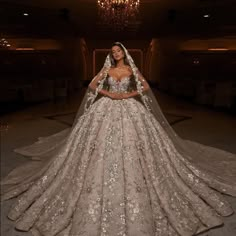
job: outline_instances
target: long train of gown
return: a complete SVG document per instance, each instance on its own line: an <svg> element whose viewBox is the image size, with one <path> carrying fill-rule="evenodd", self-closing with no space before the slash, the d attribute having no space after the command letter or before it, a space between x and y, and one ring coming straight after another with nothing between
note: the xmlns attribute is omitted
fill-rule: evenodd
<svg viewBox="0 0 236 236"><path fill-rule="evenodd" d="M71 131L67 129L54 135L40 139L37 143L27 147L15 150L24 155L31 156L42 161L31 161L12 171L1 183L5 190L2 195L3 201L17 196L16 201L9 212L8 217L16 222L15 227L20 230L29 231L35 236L132 236L190 236L224 223L221 216L227 216L233 213L232 208L221 193L225 193L236 197L236 168L235 155L186 140L186 145L190 146L204 158L195 161L180 154L155 117L145 109L141 103L133 98L121 100L113 100L107 97L102 97L92 105L88 113L80 117L78 121ZM205 166L204 153L207 150L212 165ZM220 177L220 168L228 168L229 172L225 171Z"/></svg>

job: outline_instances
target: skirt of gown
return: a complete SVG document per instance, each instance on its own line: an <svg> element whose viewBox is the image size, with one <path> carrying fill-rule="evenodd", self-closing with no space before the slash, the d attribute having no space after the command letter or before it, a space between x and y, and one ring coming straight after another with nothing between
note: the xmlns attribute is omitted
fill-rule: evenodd
<svg viewBox="0 0 236 236"><path fill-rule="evenodd" d="M15 169L1 181L2 189L2 200L18 197L8 213L8 218L15 221L15 228L24 231L30 231L33 236L160 236L186 236L195 235L208 229L223 224L222 216L232 215L234 211L221 193L236 196L236 155L186 140L186 145L199 152L199 160L192 160L180 154L175 147L172 141L152 114L148 112L142 104L133 98L121 100L113 100L107 97L102 97L91 106L89 112L80 117L74 127L45 138L41 138L35 144L15 150L20 153L38 160L31 161ZM204 160L204 153L207 149L208 155L213 159ZM225 172L219 175L221 167Z"/></svg>

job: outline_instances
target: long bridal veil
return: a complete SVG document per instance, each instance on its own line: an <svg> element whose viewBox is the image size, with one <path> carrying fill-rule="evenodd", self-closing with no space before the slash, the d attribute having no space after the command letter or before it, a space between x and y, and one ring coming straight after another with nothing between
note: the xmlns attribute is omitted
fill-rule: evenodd
<svg viewBox="0 0 236 236"><path fill-rule="evenodd" d="M181 138L174 130L167 121L151 88L143 91L142 80L147 82L136 66L131 56L123 44L119 43L125 52L126 61L130 66L133 72L133 76L130 91L137 90L140 96L134 97L143 104L149 113L151 118L158 121L168 136L170 144L175 146L177 162L181 162L183 165L182 173L177 173L180 175L185 173L185 167L189 171L203 180L212 188L229 195L236 196L236 154L231 153L226 151ZM25 191L29 186L33 184L36 179L40 177L49 166L52 161L59 155L67 139L72 133L74 126L78 124L92 107L95 102L103 96L98 92L102 89L108 89L107 84L107 77L108 71L112 64L111 55L108 54L102 69L93 79L98 81L98 87L94 90L88 87L78 110L72 127L61 131L47 137L42 137L34 144L24 147L17 148L13 151L32 158L29 162L12 170L1 182L2 187L2 199L6 200L16 196L20 193ZM140 149L144 145L140 139Z"/></svg>

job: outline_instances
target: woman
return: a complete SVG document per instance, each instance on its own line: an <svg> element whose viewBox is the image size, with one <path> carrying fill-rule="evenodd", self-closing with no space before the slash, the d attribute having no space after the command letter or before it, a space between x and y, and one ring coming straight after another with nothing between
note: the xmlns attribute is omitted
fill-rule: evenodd
<svg viewBox="0 0 236 236"><path fill-rule="evenodd" d="M236 196L235 173L236 162L235 155L224 151L182 139L173 130L164 117L148 84L136 67L129 53L121 43L117 42L112 47L111 52L107 57L103 68L91 82L82 102L71 130L65 130L57 134L41 139L33 145L15 150L18 152L41 160L41 162L31 162L23 167L19 167L8 175L1 183L6 188L1 199L5 200L18 196L17 200L8 214L9 218L16 221L16 229L30 231L33 235L58 236L92 236L96 235L109 236L168 236L177 235L186 236L195 235L208 229L223 224L222 216L227 216L233 214L233 209L220 193ZM227 170L223 175L218 167L221 162ZM30 170L22 174L22 168Z"/></svg>

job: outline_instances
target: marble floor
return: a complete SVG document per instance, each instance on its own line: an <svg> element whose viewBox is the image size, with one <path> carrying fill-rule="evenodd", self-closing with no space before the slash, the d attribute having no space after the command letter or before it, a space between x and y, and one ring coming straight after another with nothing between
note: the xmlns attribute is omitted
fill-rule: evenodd
<svg viewBox="0 0 236 236"><path fill-rule="evenodd" d="M47 136L70 126L73 121L73 118L80 103L82 95L78 95L66 101L55 103L50 102L26 108L26 109L8 114L1 117L1 177L3 177L12 169L16 166L21 164L27 161L27 159L12 151L14 148L26 145L35 142L39 136ZM182 137L188 139L236 153L236 118L222 112L217 112L201 106L192 104L182 100L167 95L162 93L156 93L157 97L161 107L168 120L177 133ZM6 236L25 236L30 234L22 232L14 230L14 226L13 222L7 219L6 215L14 199L1 203L1 235ZM218 227L199 235L206 236L236 236L236 214L224 218L224 226ZM229 201L236 212L236 198L224 195L228 201Z"/></svg>

